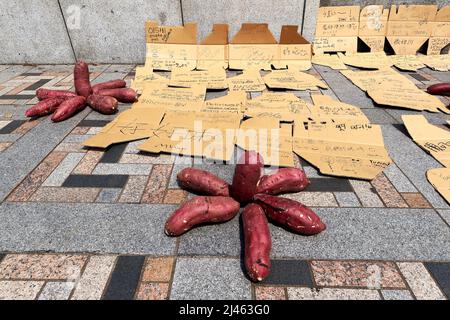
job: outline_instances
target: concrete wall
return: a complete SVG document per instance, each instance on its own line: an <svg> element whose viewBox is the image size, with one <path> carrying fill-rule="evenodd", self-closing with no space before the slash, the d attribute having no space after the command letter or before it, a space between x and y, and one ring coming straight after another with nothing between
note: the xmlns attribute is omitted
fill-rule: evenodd
<svg viewBox="0 0 450 320"><path fill-rule="evenodd" d="M315 21L319 5L370 4L384 4L388 6L394 3L436 3L440 5L449 5L449 0L438 0L425 1L417 0L406 1L384 0L221 0L62 0L0 0L0 39L1 43L0 64L44 63L49 64L72 63L78 59L96 63L143 63L145 55L145 38L144 21L151 19L156 20L163 24L179 25L185 22L197 21L199 25L199 40L208 34L213 23L227 22L231 27L230 38L236 33L242 22L268 22L274 35L278 38L282 24L298 24L306 38L311 41L314 37Z"/></svg>

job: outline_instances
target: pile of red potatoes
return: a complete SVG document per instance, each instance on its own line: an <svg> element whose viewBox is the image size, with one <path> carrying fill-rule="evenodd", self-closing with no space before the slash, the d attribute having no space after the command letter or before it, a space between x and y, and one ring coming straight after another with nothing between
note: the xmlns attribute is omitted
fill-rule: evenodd
<svg viewBox="0 0 450 320"><path fill-rule="evenodd" d="M297 168L283 168L269 175L263 176L264 163L262 158L257 152L247 151L237 163L232 186L222 179L208 172L194 168L188 168L181 171L177 177L180 187L205 196L198 196L184 203L167 221L165 227L165 233L169 236L180 236L195 227L203 224L220 223L228 221L237 216L242 204L244 208L242 216L245 246L245 265L249 278L256 282L262 281L269 275L271 266L270 255L272 244L268 220L292 232L303 235L316 235L325 230L326 226L315 212L299 202L286 198L276 197L280 194L303 191L310 183L304 171Z"/></svg>
<svg viewBox="0 0 450 320"><path fill-rule="evenodd" d="M101 83L91 86L89 67L87 63L80 61L75 65L74 74L75 92L60 90L52 90L41 88L36 91L36 96L40 102L26 111L25 115L28 117L39 117L52 114L51 120L55 122L60 122L68 119L87 107L89 105L92 109L104 114L113 114L117 112L119 102L126 103L134 103L137 99L137 93L132 89L126 88L126 81L119 79Z"/></svg>

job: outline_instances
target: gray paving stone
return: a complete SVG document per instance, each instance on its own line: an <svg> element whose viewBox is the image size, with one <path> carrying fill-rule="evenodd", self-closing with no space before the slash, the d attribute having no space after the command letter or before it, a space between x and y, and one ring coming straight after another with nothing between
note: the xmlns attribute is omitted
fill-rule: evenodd
<svg viewBox="0 0 450 320"><path fill-rule="evenodd" d="M125 78L127 76L128 72L109 72L107 73L103 73L96 78L90 83L95 84L112 80L121 79Z"/></svg>
<svg viewBox="0 0 450 320"><path fill-rule="evenodd" d="M34 67L30 66L14 65L12 66L11 66L7 69L1 72L0 73L0 84L1 84L15 77L32 69ZM1 57L5 59L6 56Z"/></svg>
<svg viewBox="0 0 450 320"><path fill-rule="evenodd" d="M207 258L179 258L177 261L170 299L176 300L247 300L251 299L251 282L245 278L239 259Z"/></svg>
<svg viewBox="0 0 450 320"><path fill-rule="evenodd" d="M38 300L68 300L69 297L73 289L75 284L72 282L47 282L39 296Z"/></svg>
<svg viewBox="0 0 450 320"><path fill-rule="evenodd" d="M0 163L3 163L0 167L0 201L2 201L17 184L24 179L26 175L52 151L55 147L78 123L82 119L90 112L88 108L75 116L61 123L52 123L50 119L45 119L38 125L32 129L15 143L6 150L0 154ZM20 162L20 166L16 165Z"/></svg>
<svg viewBox="0 0 450 320"><path fill-rule="evenodd" d="M78 135L70 134L61 142L66 143L82 143L91 137L93 136L91 135Z"/></svg>
<svg viewBox="0 0 450 320"><path fill-rule="evenodd" d="M413 140L405 135L393 126L389 125L383 125L382 127L385 144L391 157L397 165L419 191L430 203L433 207L445 209L450 208L443 198L438 194L426 178L426 172L431 169L440 167L440 164L413 142Z"/></svg>
<svg viewBox="0 0 450 320"><path fill-rule="evenodd" d="M354 189L361 202L364 207L384 207L384 205L371 184L367 181L355 180L350 180L350 182Z"/></svg>
<svg viewBox="0 0 450 320"><path fill-rule="evenodd" d="M382 290L381 292L384 299L385 300L414 300L414 299L411 294L408 290Z"/></svg>
<svg viewBox="0 0 450 320"><path fill-rule="evenodd" d="M450 210L438 210L438 211L442 217L447 223L450 227Z"/></svg>
<svg viewBox="0 0 450 320"><path fill-rule="evenodd" d="M386 109L387 114L388 113L395 119L396 123L403 123L403 122L401 118L402 115L423 115L430 123L435 124L443 124L450 120L450 115L447 115L443 113L433 113L422 111L424 112L419 112L411 110L403 109Z"/></svg>
<svg viewBox="0 0 450 320"><path fill-rule="evenodd" d="M163 226L169 215L175 210L177 206L161 205L98 204L74 204L4 203L0 206L0 252L70 252L103 253L138 254L153 255L173 255L175 251L176 239L168 237L164 234Z"/></svg>
<svg viewBox="0 0 450 320"><path fill-rule="evenodd" d="M148 164L119 164L115 163L111 164L107 163L101 163L96 166L93 172L94 175L149 175L151 172L153 166Z"/></svg>
<svg viewBox="0 0 450 320"><path fill-rule="evenodd" d="M122 191L122 189L108 188L104 189L99 193L99 194L96 200L97 203L112 203L116 202L120 195Z"/></svg>
<svg viewBox="0 0 450 320"><path fill-rule="evenodd" d="M334 194L337 201L340 207L361 207L361 204L354 192L335 192Z"/></svg>
<svg viewBox="0 0 450 320"><path fill-rule="evenodd" d="M320 172L314 167L310 166L306 166L303 168L306 174L309 178L326 178L326 176L320 174Z"/></svg>
<svg viewBox="0 0 450 320"><path fill-rule="evenodd" d="M3 134L5 135L0 135L0 142L14 142L21 138L23 136L19 134Z"/></svg>
<svg viewBox="0 0 450 320"><path fill-rule="evenodd" d="M401 171L396 164L391 164L389 167L384 170L384 173L388 178L398 192L412 193L417 192L418 192L416 188L414 186L408 179Z"/></svg>
<svg viewBox="0 0 450 320"><path fill-rule="evenodd" d="M442 82L450 82L450 73L448 72L441 72L432 70L429 68L425 68L421 70L424 71L422 72L429 74L435 78L436 79Z"/></svg>
<svg viewBox="0 0 450 320"><path fill-rule="evenodd" d="M62 186L64 182L69 176L73 170L78 164L85 155L82 153L69 153L53 172L52 172L48 178L44 181L43 186L50 187L57 187Z"/></svg>
<svg viewBox="0 0 450 320"><path fill-rule="evenodd" d="M203 170L205 170L223 179L229 183L231 184L233 180L235 169L235 165L227 165L219 164L215 165L207 164L196 164L194 161L194 167Z"/></svg>
<svg viewBox="0 0 450 320"><path fill-rule="evenodd" d="M372 108L370 109L362 109L363 113L367 116L371 123L376 124L393 124L398 122L389 114L384 110L380 108Z"/></svg>
<svg viewBox="0 0 450 320"><path fill-rule="evenodd" d="M411 260L428 261L426 260L446 261L450 260L450 248L448 244L450 240L450 230L434 210L426 209L348 208L320 208L315 210L328 227L322 234L312 237L305 237L291 233L281 228L271 225L271 230L273 245L272 258L326 259L391 260L398 261Z"/></svg>
<svg viewBox="0 0 450 320"><path fill-rule="evenodd" d="M329 68L324 66L316 65L315 68L320 74L327 83L333 90L342 102L348 103L362 108L373 108L374 105L371 99L367 96L365 92L361 90L351 82L337 70L333 70Z"/></svg>
<svg viewBox="0 0 450 320"><path fill-rule="evenodd" d="M25 111L29 108L29 106L11 105L2 105L0 109L0 120L21 120L26 119L25 115Z"/></svg>
<svg viewBox="0 0 450 320"><path fill-rule="evenodd" d="M193 256L197 255L206 256L230 256L237 257L241 254L240 223L240 214L236 218L229 222L222 224L202 226L192 230L179 239L179 254L184 255Z"/></svg>

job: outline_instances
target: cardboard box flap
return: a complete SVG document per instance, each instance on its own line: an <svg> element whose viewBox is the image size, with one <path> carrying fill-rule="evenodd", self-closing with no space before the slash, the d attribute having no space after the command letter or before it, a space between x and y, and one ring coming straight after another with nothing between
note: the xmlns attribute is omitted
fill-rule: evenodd
<svg viewBox="0 0 450 320"><path fill-rule="evenodd" d="M355 22L359 21L360 11L360 6L332 6L330 7L320 7L317 20L318 23L327 22Z"/></svg>
<svg viewBox="0 0 450 320"><path fill-rule="evenodd" d="M147 43L154 43L177 44L197 44L197 23L188 23L183 26L159 26L157 22L153 21L147 21L146 26L147 39Z"/></svg>
<svg viewBox="0 0 450 320"><path fill-rule="evenodd" d="M238 32L234 37L231 42L231 44L278 44L275 38L269 29L267 23L243 23L240 30Z"/></svg>
<svg viewBox="0 0 450 320"><path fill-rule="evenodd" d="M436 22L450 22L450 6L446 6L442 8L437 12L435 19Z"/></svg>
<svg viewBox="0 0 450 320"><path fill-rule="evenodd" d="M434 21L436 16L437 10L437 5L400 5L397 7L396 5L392 5L390 10L389 19L391 21Z"/></svg>
<svg viewBox="0 0 450 320"><path fill-rule="evenodd" d="M360 21L365 21L369 20L376 21L376 20L387 21L388 19L389 13L389 9L385 9L383 5L369 5L361 9L360 16Z"/></svg>
<svg viewBox="0 0 450 320"><path fill-rule="evenodd" d="M224 45L228 44L228 32L229 28L228 24L215 24L214 23L212 32L199 44L204 45Z"/></svg>
<svg viewBox="0 0 450 320"><path fill-rule="evenodd" d="M296 25L284 25L282 27L280 39L280 44L309 44L309 42L302 36L298 33L298 26Z"/></svg>

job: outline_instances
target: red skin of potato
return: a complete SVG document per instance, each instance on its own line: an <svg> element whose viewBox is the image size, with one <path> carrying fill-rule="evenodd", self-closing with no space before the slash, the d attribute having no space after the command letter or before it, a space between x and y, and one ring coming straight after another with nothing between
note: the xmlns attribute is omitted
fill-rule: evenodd
<svg viewBox="0 0 450 320"><path fill-rule="evenodd" d="M78 112L82 110L86 107L86 100L83 96L78 96L64 101L61 104L53 115L51 119L55 122L60 122L65 120L71 117Z"/></svg>
<svg viewBox="0 0 450 320"><path fill-rule="evenodd" d="M98 95L109 96L116 98L119 102L126 103L132 103L136 101L137 101L137 95L136 91L130 88L120 88L118 89L111 89L99 90L97 93Z"/></svg>
<svg viewBox="0 0 450 320"><path fill-rule="evenodd" d="M110 89L125 88L126 86L126 82L123 80L119 79L117 80L113 80L97 84L92 87L93 93L97 95L98 91L106 89Z"/></svg>
<svg viewBox="0 0 450 320"><path fill-rule="evenodd" d="M450 96L450 83L437 83L439 84L435 84L428 87L427 90L428 93L433 95L437 95Z"/></svg>
<svg viewBox="0 0 450 320"><path fill-rule="evenodd" d="M230 191L231 194L234 199L242 204L245 204L251 201L256 193L257 184L261 177L264 164L263 160L260 154L256 152L252 151L246 151L244 155L241 158L236 166L235 173Z"/></svg>
<svg viewBox="0 0 450 320"><path fill-rule="evenodd" d="M27 110L25 114L26 117L38 117L45 116L51 114L56 111L60 104L66 100L65 98L51 98L44 100L40 101L39 103L32 107Z"/></svg>
<svg viewBox="0 0 450 320"><path fill-rule="evenodd" d="M106 96L102 96L93 94L94 95L90 95L87 99L87 104L93 109L103 114L110 115L116 113L118 110L118 102L115 98Z"/></svg>
<svg viewBox="0 0 450 320"><path fill-rule="evenodd" d="M52 98L66 98L64 99L72 98L77 96L77 94L73 92L64 90L53 90L42 88L36 90L36 95L38 99L40 101Z"/></svg>
<svg viewBox="0 0 450 320"><path fill-rule="evenodd" d="M228 221L234 218L240 210L240 205L230 197L196 197L188 201L177 210L173 214L167 221L165 227L165 233L169 236L179 236L190 230L195 226L206 223L219 223Z"/></svg>
<svg viewBox="0 0 450 320"><path fill-rule="evenodd" d="M326 229L326 225L321 220L311 209L296 201L289 199L262 194L259 194L254 197L255 202L261 205L269 219L294 232L303 235L314 235L318 234Z"/></svg>
<svg viewBox="0 0 450 320"><path fill-rule="evenodd" d="M92 88L90 82L89 73L89 69L88 64L82 61L80 61L75 65L74 72L74 79L75 87L77 95L82 96L86 98L91 94L92 94Z"/></svg>
<svg viewBox="0 0 450 320"><path fill-rule="evenodd" d="M186 168L179 173L177 177L178 182L181 187L190 190L203 194L207 195L216 196L220 196L229 197L229 186L227 182L216 176L206 171L201 170L193 168Z"/></svg>
<svg viewBox="0 0 450 320"><path fill-rule="evenodd" d="M277 195L282 193L297 192L303 191L311 183L303 170L296 168L282 168L273 173L269 175L263 176L260 180L257 187L256 193L260 194L264 194Z"/></svg>
<svg viewBox="0 0 450 320"><path fill-rule="evenodd" d="M267 219L263 209L258 205L253 203L246 206L243 212L242 217L244 233L245 249L245 266L248 274L251 279L256 282L263 281L269 275L271 266L270 255L272 244L270 232Z"/></svg>

